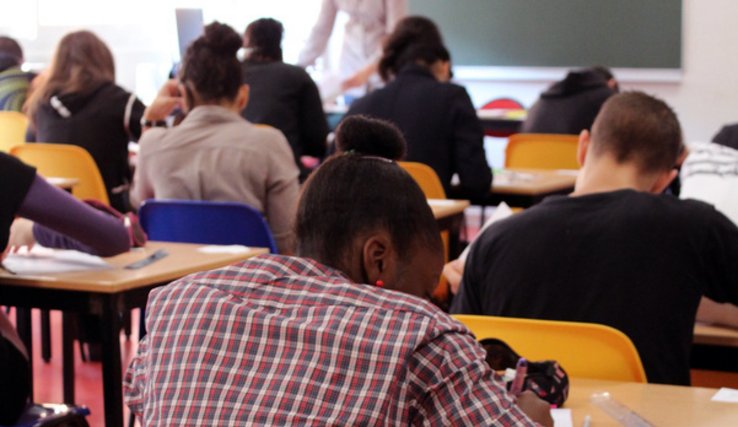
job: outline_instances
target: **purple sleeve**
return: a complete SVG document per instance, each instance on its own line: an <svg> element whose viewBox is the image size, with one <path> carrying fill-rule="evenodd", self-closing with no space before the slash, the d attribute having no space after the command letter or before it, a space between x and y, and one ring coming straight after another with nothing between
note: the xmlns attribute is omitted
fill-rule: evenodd
<svg viewBox="0 0 738 427"><path fill-rule="evenodd" d="M40 245L51 247L73 249L102 256L111 256L128 251L130 247L129 235L122 221L106 213L101 212L77 200L68 193L53 186L37 175L17 214L35 222L33 230L35 238Z"/></svg>

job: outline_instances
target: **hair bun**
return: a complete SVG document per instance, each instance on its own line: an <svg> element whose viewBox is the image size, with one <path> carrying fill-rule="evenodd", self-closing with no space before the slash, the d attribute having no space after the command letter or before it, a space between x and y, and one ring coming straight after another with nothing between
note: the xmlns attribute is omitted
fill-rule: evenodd
<svg viewBox="0 0 738 427"><path fill-rule="evenodd" d="M217 22L213 22L205 27L202 39L203 43L215 54L225 56L235 56L237 52L242 46L242 40L240 35L230 26Z"/></svg>
<svg viewBox="0 0 738 427"><path fill-rule="evenodd" d="M360 115L345 117L336 130L336 146L338 152L354 152L366 155L382 157L393 160L401 160L406 154L406 142L400 130L393 124L387 121Z"/></svg>

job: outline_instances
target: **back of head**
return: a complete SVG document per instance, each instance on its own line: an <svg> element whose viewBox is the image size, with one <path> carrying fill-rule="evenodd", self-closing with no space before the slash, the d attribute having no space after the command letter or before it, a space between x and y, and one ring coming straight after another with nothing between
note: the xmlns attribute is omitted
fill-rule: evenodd
<svg viewBox="0 0 738 427"><path fill-rule="evenodd" d="M48 78L42 86L34 94L29 102L31 115L36 111L40 103L46 103L53 95L61 95L74 93L85 94L92 92L103 84L115 81L115 67L112 53L105 43L91 31L77 31L65 35L58 44L51 64Z"/></svg>
<svg viewBox="0 0 738 427"><path fill-rule="evenodd" d="M229 26L218 22L214 22L205 27L204 34L198 38L187 48L180 72L180 81L190 91L195 92L195 98L205 103L214 102L225 100L231 101L235 99L242 83L241 68L236 55L242 44L241 37ZM196 106L192 96L188 93L189 102L191 107Z"/></svg>
<svg viewBox="0 0 738 427"><path fill-rule="evenodd" d="M623 92L609 98L603 105L592 127L591 150L594 155L610 154L620 163L633 162L643 173L663 172L674 167L680 154L684 148L681 128L675 112L663 101L641 92Z"/></svg>
<svg viewBox="0 0 738 427"><path fill-rule="evenodd" d="M410 16L399 21L394 30L390 35L384 44L383 53L379 63L379 74L386 82L400 71L399 70L407 63L407 59L403 61L403 56L408 48L415 44L436 45L443 46L443 40L440 32L436 24L431 20L425 17L419 16Z"/></svg>
<svg viewBox="0 0 738 427"><path fill-rule="evenodd" d="M403 258L401 262L408 262L420 247L442 253L439 231L432 212L423 193L410 175L394 162L385 158L349 153L335 155L314 171L304 185L299 204L296 223L297 249L298 255L311 258L344 271L350 271L349 264L356 258L354 244L357 239L380 230L388 233L396 251Z"/></svg>
<svg viewBox="0 0 738 427"><path fill-rule="evenodd" d="M244 33L243 46L251 50L247 58L258 61L281 61L283 58L281 45L284 29L282 23L272 18L264 18L251 22Z"/></svg>
<svg viewBox="0 0 738 427"><path fill-rule="evenodd" d="M355 115L343 119L336 130L336 145L338 153L344 153L351 152L382 157L392 160L402 160L406 153L406 142L400 130L393 124L384 120L376 119L361 115Z"/></svg>
<svg viewBox="0 0 738 427"><path fill-rule="evenodd" d="M20 66L23 62L23 52L21 47L15 39L5 36L0 36L0 72L4 71L9 68Z"/></svg>

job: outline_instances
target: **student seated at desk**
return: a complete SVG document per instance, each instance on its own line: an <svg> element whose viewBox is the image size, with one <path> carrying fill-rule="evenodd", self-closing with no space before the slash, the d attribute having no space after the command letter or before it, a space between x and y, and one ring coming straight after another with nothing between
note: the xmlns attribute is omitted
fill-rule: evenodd
<svg viewBox="0 0 738 427"><path fill-rule="evenodd" d="M677 117L667 104L642 93L630 92L613 96L603 106L590 132L583 131L580 136L578 158L582 165L573 195L552 197L537 205L496 224L483 233L470 250L459 294L453 300L451 312L600 323L614 327L630 337L640 354L649 382L689 385L689 358L696 311L703 295L717 302L738 303L738 228L726 217L705 203L659 194L677 174L675 166L683 152L682 135Z"/></svg>
<svg viewBox="0 0 738 427"><path fill-rule="evenodd" d="M290 146L282 133L274 128L255 126L239 115L248 101L248 86L242 84L241 67L235 55L242 43L241 38L232 28L216 22L207 26L204 35L195 40L187 49L180 72L180 82L170 81L164 86L158 97L144 113L144 119L151 125L160 125L175 106L181 105L188 113L179 125L172 128L157 127L146 130L140 142L140 150L130 199L135 207L148 198L226 201L245 203L264 213L281 253L291 251L293 217L298 194L298 171Z"/></svg>
<svg viewBox="0 0 738 427"><path fill-rule="evenodd" d="M0 261L13 247L30 245L36 242L46 246L76 249L104 256L110 256L130 250L129 232L123 222L107 214L101 212L75 199L67 193L52 186L35 173L35 169L4 153L0 153L0 193L4 201L0 206L0 248L4 249ZM2 310L0 314L0 403L0 425L13 425L25 406L29 397L31 377L25 348ZM35 221L35 224L17 222L16 215Z"/></svg>
<svg viewBox="0 0 738 427"><path fill-rule="evenodd" d="M29 87L34 74L23 71L21 67L24 61L22 48L17 41L9 37L4 36L0 36L0 111L21 111L25 103L27 96Z"/></svg>
<svg viewBox="0 0 738 427"><path fill-rule="evenodd" d="M93 157L105 184L111 206L122 212L130 211L128 189L131 178L131 171L128 162L128 143L138 139L141 133L140 121L145 107L137 97L115 84L115 67L112 53L105 43L90 31L77 31L65 35L58 44L48 72L39 76L40 86L34 90L28 101L31 124L27 137L29 141L70 144L82 147Z"/></svg>
<svg viewBox="0 0 738 427"><path fill-rule="evenodd" d="M406 160L426 164L433 168L444 186L446 193L465 198L483 197L489 193L492 177L491 170L486 160L483 143L483 129L467 92L463 87L450 83L450 57L433 22L421 17L409 17L400 21L386 43L380 63L380 75L388 82L385 87L377 90L354 102L347 113L347 117L356 114L362 114L390 121L399 127L405 136L408 148ZM460 183L458 193L452 193L451 182L454 174L458 174Z"/></svg>
<svg viewBox="0 0 738 427"><path fill-rule="evenodd" d="M428 301L437 282L443 260L441 243L435 219L420 188L401 167L374 151L360 153L349 145L347 152L330 158L309 177L301 195L296 224L298 257L271 255L259 257L218 270L196 274L152 291L147 308L147 333L124 378L125 400L144 425L329 425L534 425L529 417L545 425L552 425L547 405L526 392L514 402L485 362L485 353L468 330Z"/></svg>
<svg viewBox="0 0 738 427"><path fill-rule="evenodd" d="M563 80L556 82L544 92L528 112L527 117L521 127L521 133L578 134L584 129L590 130L596 116L604 102L611 96L618 92L618 83L610 71L603 67L594 67L587 69L570 71Z"/></svg>
<svg viewBox="0 0 738 427"><path fill-rule="evenodd" d="M304 69L283 62L281 43L284 28L280 22L270 18L256 20L248 25L243 38L243 45L249 53L242 65L244 81L250 88L249 102L240 114L253 123L266 124L274 127L283 132L293 151L296 163L301 171L301 179L306 178L309 171L301 162L301 156L311 156L323 159L326 153L326 138L328 134L328 126L319 91L314 81Z"/></svg>

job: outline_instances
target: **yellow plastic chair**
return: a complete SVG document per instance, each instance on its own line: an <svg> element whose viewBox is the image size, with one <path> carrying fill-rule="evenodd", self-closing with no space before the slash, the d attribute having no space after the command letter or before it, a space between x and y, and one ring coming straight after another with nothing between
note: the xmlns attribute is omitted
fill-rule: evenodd
<svg viewBox="0 0 738 427"><path fill-rule="evenodd" d="M431 167L422 163L414 162L397 162L401 167L412 176L423 192L428 199L446 199L445 191L439 177ZM433 298L440 302L448 302L450 299L450 290L449 285L444 276L442 274L438 286L433 294ZM444 262L448 262L449 244L449 237L448 232L443 231L441 234L444 250Z"/></svg>
<svg viewBox="0 0 738 427"><path fill-rule="evenodd" d="M513 134L509 137L505 157L505 168L553 169L579 169L577 158L578 135L548 134Z"/></svg>
<svg viewBox="0 0 738 427"><path fill-rule="evenodd" d="M556 360L573 377L646 383L646 376L638 352L630 339L623 333L611 327L600 324L471 315L454 315L454 317L469 328L479 340L487 338L497 338L506 342L519 354L533 361L544 360Z"/></svg>
<svg viewBox="0 0 738 427"><path fill-rule="evenodd" d="M21 145L25 143L25 136L28 125L28 118L24 114L14 111L0 111L0 151L8 153L13 146L17 145Z"/></svg>
<svg viewBox="0 0 738 427"><path fill-rule="evenodd" d="M94 199L109 205L109 200L103 180L98 168L92 156L83 148L74 145L60 144L31 143L11 148L11 153L26 163L36 167L38 173L46 177L76 178L80 181L73 187L72 195L81 199Z"/></svg>

